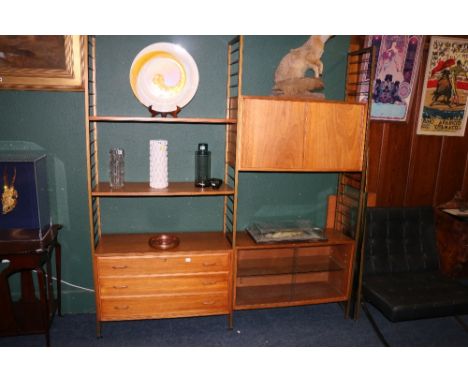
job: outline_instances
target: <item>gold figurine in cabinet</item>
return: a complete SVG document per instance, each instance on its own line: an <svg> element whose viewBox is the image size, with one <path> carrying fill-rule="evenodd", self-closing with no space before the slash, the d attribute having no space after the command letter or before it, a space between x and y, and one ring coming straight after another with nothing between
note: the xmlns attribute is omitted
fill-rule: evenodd
<svg viewBox="0 0 468 382"><path fill-rule="evenodd" d="M2 213L5 215L9 213L16 207L18 198L18 191L14 188L16 177L16 166L14 170L10 185L8 182L8 173L7 168L5 165L3 177L4 182L2 196Z"/></svg>

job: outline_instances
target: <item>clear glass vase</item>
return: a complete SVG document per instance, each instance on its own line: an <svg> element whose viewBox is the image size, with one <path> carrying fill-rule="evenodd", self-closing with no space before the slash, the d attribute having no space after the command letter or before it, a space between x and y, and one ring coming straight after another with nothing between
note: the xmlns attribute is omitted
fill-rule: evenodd
<svg viewBox="0 0 468 382"><path fill-rule="evenodd" d="M111 188L119 188L124 186L124 177L125 173L124 158L125 154L123 148L113 148L110 150L109 171L109 180Z"/></svg>

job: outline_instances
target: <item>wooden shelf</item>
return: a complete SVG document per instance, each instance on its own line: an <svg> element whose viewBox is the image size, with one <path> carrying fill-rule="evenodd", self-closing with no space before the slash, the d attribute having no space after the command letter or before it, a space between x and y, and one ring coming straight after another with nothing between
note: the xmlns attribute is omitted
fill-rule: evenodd
<svg viewBox="0 0 468 382"><path fill-rule="evenodd" d="M193 182L170 182L168 188L160 189L151 188L148 182L126 182L123 187L115 189L110 187L109 182L101 182L92 190L92 196L113 197L122 197L135 196L139 197L144 196L209 196L230 195L234 194L234 190L230 186L223 184L219 189L195 187Z"/></svg>
<svg viewBox="0 0 468 382"><path fill-rule="evenodd" d="M152 253L162 253L167 254L181 252L207 252L230 251L231 247L223 232L175 232L173 234L180 238L180 243L176 248L165 250L159 250L152 247L148 244L150 237L157 233L119 234L103 234L95 250L96 256L110 255L114 256L118 254L123 256L128 255L134 256L139 254Z"/></svg>
<svg viewBox="0 0 468 382"><path fill-rule="evenodd" d="M150 123L181 124L185 123L190 124L217 124L221 125L226 124L237 124L237 119L217 118L176 118L148 117L126 116L109 116L103 115L101 116L90 116L89 119L90 122L129 122Z"/></svg>
<svg viewBox="0 0 468 382"><path fill-rule="evenodd" d="M265 96L253 95L243 95L242 98L245 99L252 99L257 100L255 99L270 101L277 101L282 102L286 101L299 102L311 102L311 98L307 97L303 97L297 96L299 97L289 96L273 96L269 95ZM326 99L313 99L313 103L333 104L344 105L365 105L365 102L353 101L327 100Z"/></svg>
<svg viewBox="0 0 468 382"><path fill-rule="evenodd" d="M354 240L340 232L333 229L327 229L324 231L327 238L327 241L320 241L314 242L315 241L300 242L288 242L266 243L256 243L247 232L238 232L237 237L236 248L241 249L257 249L280 248L302 247L321 246L326 246L340 244L353 244Z"/></svg>
<svg viewBox="0 0 468 382"><path fill-rule="evenodd" d="M310 282L310 283L275 285L265 285L257 286L237 287L236 292L236 302L235 309L253 309L273 307L291 306L300 305L344 301L348 298L337 290L328 282Z"/></svg>

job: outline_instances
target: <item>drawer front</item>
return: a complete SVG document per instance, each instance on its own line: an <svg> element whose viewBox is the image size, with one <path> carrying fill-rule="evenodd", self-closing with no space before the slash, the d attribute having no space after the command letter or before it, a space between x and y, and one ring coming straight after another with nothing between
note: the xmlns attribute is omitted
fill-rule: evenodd
<svg viewBox="0 0 468 382"><path fill-rule="evenodd" d="M153 256L141 256L109 257L98 257L97 262L99 277L112 276L129 276L142 275L165 274L228 271L229 259L229 252L224 253L210 254L173 254Z"/></svg>
<svg viewBox="0 0 468 382"><path fill-rule="evenodd" d="M228 314L228 293L221 293L186 295L172 295L143 297L101 298L101 320L123 320L130 319L161 318L221 314Z"/></svg>
<svg viewBox="0 0 468 382"><path fill-rule="evenodd" d="M228 292L228 272L223 273L211 274L205 274L186 276L131 277L101 278L99 280L100 295L103 297L112 296L147 295L163 294L186 293Z"/></svg>

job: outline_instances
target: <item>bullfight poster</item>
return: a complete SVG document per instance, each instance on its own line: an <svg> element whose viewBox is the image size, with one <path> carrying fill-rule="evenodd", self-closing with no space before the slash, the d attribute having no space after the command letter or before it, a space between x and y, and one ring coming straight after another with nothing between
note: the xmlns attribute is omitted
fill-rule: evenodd
<svg viewBox="0 0 468 382"><path fill-rule="evenodd" d="M432 135L463 136L466 128L468 109L467 97L468 93L468 79L467 75L468 65L468 40L448 37L431 37L428 59L426 69L417 133L421 135Z"/></svg>
<svg viewBox="0 0 468 382"><path fill-rule="evenodd" d="M371 103L371 119L376 120L380 120L399 121L403 122L407 120L409 110L417 78L417 73L419 66L421 53L423 46L423 36L409 35L410 36L398 35L373 35L367 37L365 43L367 47L374 46L377 60ZM370 73L369 69L365 72Z"/></svg>

